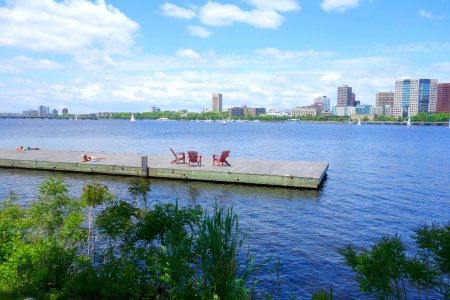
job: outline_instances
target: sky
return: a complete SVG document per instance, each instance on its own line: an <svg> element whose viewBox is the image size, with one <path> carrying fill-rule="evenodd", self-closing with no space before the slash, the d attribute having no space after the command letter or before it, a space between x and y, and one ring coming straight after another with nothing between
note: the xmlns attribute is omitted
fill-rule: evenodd
<svg viewBox="0 0 450 300"><path fill-rule="evenodd" d="M99 1L76 0L0 0L0 112L19 112L43 105L59 111L66 106L73 113L118 112L136 112L149 111L154 106L167 110L187 109L196 113L206 108L211 109L211 93L222 92L224 108L243 105L281 110L313 104L315 97L329 96L332 105L336 105L337 87L346 84L352 87L357 99L364 104L375 104L376 91L394 91L395 80L407 78L432 78L442 82L450 82L450 0L195 0L189 1L123 0Z"/></svg>

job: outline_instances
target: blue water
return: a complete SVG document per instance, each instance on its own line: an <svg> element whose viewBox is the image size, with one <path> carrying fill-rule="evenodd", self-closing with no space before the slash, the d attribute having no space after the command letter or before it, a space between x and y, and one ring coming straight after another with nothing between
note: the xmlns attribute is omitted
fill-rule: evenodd
<svg viewBox="0 0 450 300"><path fill-rule="evenodd" d="M197 150L205 157L231 148L231 164L234 158L326 161L330 164L326 181L319 191L157 180L151 180L150 201L174 202L177 198L183 203L194 202L209 208L215 200L225 206L233 206L241 227L247 235L246 241L252 251L261 259L271 256L280 258L282 299L294 294L300 299L309 299L312 291L332 285L336 299L362 297L354 280L354 275L342 262L337 250L348 243L366 247L377 241L383 235L398 232L407 243L411 243L412 230L421 223L437 222L446 223L450 218L450 128L429 126L350 125L346 124L234 123L225 126L217 123L142 121L134 122L109 120L104 121L32 120L0 120L0 147L35 146L45 149L62 149L66 150L120 152L149 154L154 153L170 155L168 146L180 151ZM0 169L0 199L12 189L19 194L23 203L31 202L40 183L54 173ZM125 197L129 178L105 176L94 176L121 196ZM86 175L63 174L74 195L79 194L83 184L95 177ZM270 274L264 269L261 286L266 287L270 282Z"/></svg>

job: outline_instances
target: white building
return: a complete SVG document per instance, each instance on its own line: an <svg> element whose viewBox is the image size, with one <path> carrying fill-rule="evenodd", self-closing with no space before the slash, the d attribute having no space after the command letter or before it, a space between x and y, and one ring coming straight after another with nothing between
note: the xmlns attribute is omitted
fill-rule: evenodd
<svg viewBox="0 0 450 300"><path fill-rule="evenodd" d="M394 117L401 117L414 116L421 112L434 113L436 112L437 93L438 81L435 79L406 79L402 80L397 80L395 84L394 105L392 110Z"/></svg>

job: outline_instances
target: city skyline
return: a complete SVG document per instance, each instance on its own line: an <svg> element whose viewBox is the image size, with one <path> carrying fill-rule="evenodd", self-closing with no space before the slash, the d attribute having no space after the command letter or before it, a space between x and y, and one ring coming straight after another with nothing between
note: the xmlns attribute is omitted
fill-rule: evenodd
<svg viewBox="0 0 450 300"><path fill-rule="evenodd" d="M330 97L332 106L336 105L336 88L345 84L352 87L360 103L375 105L376 92L394 91L396 80L408 78L437 78L439 83L450 82L450 44L447 40L446 28L450 28L450 4L447 0L425 1L409 1L407 5L390 1L326 0L315 2L284 0L273 2L265 0L231 1L168 1L143 3L139 1L51 1L12 0L0 2L0 101L3 111L14 112L44 105L60 110L69 106L74 114L89 111L149 111L153 105L172 110L184 109L199 111L210 106L211 94L217 90L226 95L226 107L234 107L244 103L249 106L281 109L308 105L323 95Z"/></svg>

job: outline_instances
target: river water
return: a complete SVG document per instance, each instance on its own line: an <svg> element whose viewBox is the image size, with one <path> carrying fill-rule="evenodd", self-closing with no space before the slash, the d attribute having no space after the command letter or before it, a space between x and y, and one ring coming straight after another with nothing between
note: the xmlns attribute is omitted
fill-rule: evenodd
<svg viewBox="0 0 450 300"><path fill-rule="evenodd" d="M87 153L96 151L170 155L168 148L172 147L177 151L195 150L210 160L209 155L231 149L230 163L234 157L257 159L325 161L330 164L327 179L319 191L177 181L151 180L150 201L196 203L209 208L215 201L224 206L232 206L239 217L240 228L247 234L246 243L260 260L269 257L280 258L280 276L282 299L294 294L300 299L310 299L312 291L332 285L336 299L355 299L361 297L351 271L344 266L337 250L349 243L359 246L367 247L379 240L382 235L398 233L409 244L413 229L421 223L438 222L442 224L450 221L450 127L410 126L286 123L231 123L225 126L217 123L162 121L141 121L133 122L114 120L95 121L43 120L0 120L0 147L35 146L45 149L78 150ZM22 203L32 202L40 183L55 173L4 169L0 169L0 198L4 198L11 189L18 193ZM80 194L82 186L94 178L103 183L121 197L126 197L126 188L130 178L121 177L63 174L73 194ZM271 283L269 273L262 274L261 288L266 288Z"/></svg>

